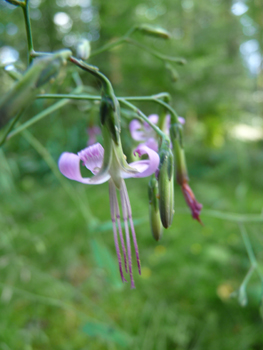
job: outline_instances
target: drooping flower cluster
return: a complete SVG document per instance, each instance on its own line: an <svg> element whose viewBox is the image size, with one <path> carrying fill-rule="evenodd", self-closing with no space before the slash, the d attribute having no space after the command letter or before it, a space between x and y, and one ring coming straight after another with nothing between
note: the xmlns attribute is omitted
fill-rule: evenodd
<svg viewBox="0 0 263 350"><path fill-rule="evenodd" d="M184 119L172 113L171 117L163 115L161 119L156 115L152 115L147 118L139 109L134 111L146 122L142 124L137 121L131 121L130 130L133 138L137 141L144 142L135 149L134 154L145 157L141 160L128 164L122 148L121 138L120 107L110 82L97 68L92 67L71 56L70 61L94 75L100 80L102 87L100 109L100 126L105 149L99 143L91 144L96 141L99 130L94 126L88 130L89 138L88 147L76 154L65 152L59 157L59 168L62 174L68 178L86 184L96 185L109 181L110 207L114 239L122 281L126 282L124 275L124 270L130 275L131 288L135 287L132 268L131 236L134 246L139 274L141 270L138 246L132 216L132 212L127 190L124 179L131 177L135 178L151 176L148 188L150 222L153 236L157 241L161 237L163 227L168 228L172 223L174 211L174 163L176 163L177 182L181 185L186 201L192 212L192 216L200 222L199 216L202 205L197 202L191 189L188 184L188 179L182 139L182 126ZM80 161L95 175L90 178L81 176ZM123 218L125 235L123 233L121 222L121 213ZM120 196L121 212L117 197L118 191ZM122 100L127 105L132 106L128 101ZM158 139L153 131L158 134Z"/></svg>
<svg viewBox="0 0 263 350"><path fill-rule="evenodd" d="M172 146L178 149L174 150L177 166L177 181L181 187L185 200L192 213L192 217L202 223L202 222L199 216L202 208L202 204L198 203L195 197L193 192L188 183L188 179L184 156L184 152L181 148L178 142L174 143L172 138ZM145 122L142 123L137 120L133 120L130 124L130 131L132 136L134 140L139 141L143 141L147 146L158 152L158 142L156 134L150 126ZM169 131L171 123L170 120L170 115L167 115L164 122L163 130L165 134L169 135ZM155 114L151 114L148 118L153 124L158 124L159 116ZM182 126L185 122L185 119L182 117L178 117L178 121ZM158 172L157 175L158 178Z"/></svg>
<svg viewBox="0 0 263 350"><path fill-rule="evenodd" d="M125 168L121 165L125 160L119 158L125 155L119 155L112 141L112 153L111 160L107 167L107 170L100 174L103 164L104 150L101 144L97 143L88 147L76 154L65 152L61 155L58 163L61 173L68 178L82 183L94 185L103 183L109 180L110 207L113 226L114 239L119 265L120 274L123 282L126 282L123 271L123 266L120 248L119 247L119 240L120 240L125 269L129 273L131 282L131 287L135 288L132 270L132 258L130 238L130 229L132 237L136 255L139 273L141 273L139 254L135 231L132 216L131 207L126 186L123 179L132 177L136 178L149 176L155 172L158 167L159 161L159 157L157 153L145 145L141 144L133 151L140 156L147 155L148 159L138 161L131 163ZM126 247L123 236L121 224L121 215L117 198L117 193L116 189L118 189L120 194L123 222L124 220ZM82 161L84 166L92 172L94 176L90 178L82 177L80 170L80 162ZM128 256L128 265L127 262L127 254Z"/></svg>

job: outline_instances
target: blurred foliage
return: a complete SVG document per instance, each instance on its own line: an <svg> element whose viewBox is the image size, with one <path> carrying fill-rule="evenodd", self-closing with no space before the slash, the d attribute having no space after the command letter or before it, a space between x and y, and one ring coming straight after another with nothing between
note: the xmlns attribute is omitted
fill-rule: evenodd
<svg viewBox="0 0 263 350"><path fill-rule="evenodd" d="M224 219L224 214L235 212L245 215L262 212L262 141L247 143L233 138L231 131L234 126L243 122L261 130L263 106L263 77L262 68L252 72L240 48L243 43L253 40L262 59L263 32L262 17L262 1L256 0L235 3L225 0L194 1L190 0L105 1L99 0L29 0L34 43L36 51L52 51L67 47L73 50L78 38L90 39L92 51L123 35L134 25L147 23L160 25L172 33L172 40L165 41L135 33L133 37L143 44L166 55L186 58L188 65L180 66L170 63L179 76L175 83L164 62L132 45L124 44L88 60L111 79L115 90L119 96L155 94L165 90L171 93L173 106L186 120L186 149L190 178L198 200L204 204L203 227L193 222L177 187L175 216L173 226L163 234L162 242L156 243L152 238L148 225L147 180L128 180L127 184L133 209L143 269L141 278L136 276L136 290L132 290L119 279L108 206L107 185L85 186L75 183L70 185L52 168L63 150L76 152L85 147L87 140L86 129L90 121L97 121L98 105L85 102L71 102L30 128L28 134L18 135L7 141L0 151L0 272L0 349L88 349L195 350L261 349L263 345L260 313L262 298L261 282L255 272L245 291L249 303L245 309L230 295L239 288L249 268L250 264L237 222ZM7 46L17 50L20 59L14 64L20 73L26 69L27 45L22 13L20 9L0 0L0 57L2 61ZM262 270L262 223L245 223L259 266ZM73 68L67 65L49 92L69 92L76 86L72 76ZM22 118L22 123L54 102L48 100L36 100ZM0 95L8 90L13 82L5 70L0 68ZM80 72L83 82L91 87L88 92L96 93L98 86L93 78ZM139 107L147 114L160 112L154 104L139 103ZM234 15L231 6L242 4L248 7L243 14ZM64 26L57 26L55 16L60 13L66 18ZM124 119L123 126L127 148L131 147L127 134L128 123ZM221 219L212 216L214 212L223 214ZM87 228L90 221L94 222L94 228Z"/></svg>

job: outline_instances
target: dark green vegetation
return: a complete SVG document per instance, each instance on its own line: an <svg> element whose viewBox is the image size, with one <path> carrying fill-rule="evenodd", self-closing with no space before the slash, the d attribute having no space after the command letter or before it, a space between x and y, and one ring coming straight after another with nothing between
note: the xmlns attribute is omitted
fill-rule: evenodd
<svg viewBox="0 0 263 350"><path fill-rule="evenodd" d="M230 297L231 292L238 291L251 266L243 238L248 234L260 270L263 260L262 218L262 140L251 143L232 138L229 131L235 124L246 123L261 130L262 122L262 69L252 76L243 64L239 51L240 44L249 40L258 40L261 56L262 34L262 5L260 1L247 1L248 11L240 16L232 15L230 1L145 1L93 1L92 6L92 19L88 22L81 22L81 6L61 6L74 1L32 1L32 25L35 48L40 51L56 50L66 46L74 36L100 33L100 38L92 43L93 50L128 31L136 23L160 24L172 33L172 40L166 41L134 34L135 39L164 54L186 58L188 63L185 67L173 65L181 77L174 84L163 62L136 47L126 44L90 59L89 63L96 65L110 78L118 96L149 95L165 91L171 92L174 107L186 120L186 153L191 184L197 198L205 206L201 216L204 226L192 220L179 187L175 189L175 213L172 227L165 231L159 244L154 241L150 232L148 218L147 179L131 179L126 182L132 206L142 265L142 277L138 276L134 267L136 289L132 290L121 282L112 235L108 194L108 185L88 186L70 182L59 174L56 163L59 156L65 150L76 152L85 147L87 140L86 129L90 120L98 119L98 106L85 102L73 102L37 123L26 132L9 139L0 151L0 350L56 349L61 350L73 349L204 350L260 350L263 345L261 313L262 284L256 270L239 299ZM20 53L19 69L24 70L26 66L26 39L21 11L2 2L0 16L0 46L14 46ZM71 72L76 69L69 65L48 92L69 93L75 86ZM72 29L64 33L58 30L53 21L56 12L67 12L72 20ZM21 118L21 124L55 102L38 99ZM8 90L13 81L1 68L1 94ZM147 114L160 112L154 104L139 103L140 108ZM97 93L95 80L83 72L80 77ZM127 122L124 118L122 126L127 148L132 146L127 136ZM10 35L14 29L14 24L19 29L15 35Z"/></svg>

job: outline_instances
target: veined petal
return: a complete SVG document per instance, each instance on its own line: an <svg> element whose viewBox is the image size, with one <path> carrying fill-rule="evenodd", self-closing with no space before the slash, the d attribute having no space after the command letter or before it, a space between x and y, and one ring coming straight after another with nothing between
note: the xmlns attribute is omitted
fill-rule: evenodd
<svg viewBox="0 0 263 350"><path fill-rule="evenodd" d="M158 142L153 138L149 138L145 143L145 145L156 152L158 151Z"/></svg>
<svg viewBox="0 0 263 350"><path fill-rule="evenodd" d="M148 116L149 122L150 120L153 124L157 124L158 122L159 116L156 114L152 114ZM144 127L146 131L147 129L147 133L148 132L152 131L152 128L148 123L144 122Z"/></svg>
<svg viewBox="0 0 263 350"><path fill-rule="evenodd" d="M97 174L99 170L102 166L104 154L104 150L101 144L97 143L84 149L79 152L78 153L79 158L83 161L84 164L87 168L88 169L95 174Z"/></svg>
<svg viewBox="0 0 263 350"><path fill-rule="evenodd" d="M72 153L66 152L64 152L60 157L58 163L59 169L62 174L66 177L72 180L73 180L86 184L100 184L105 182L109 180L110 176L109 173L105 173L104 176L101 176L98 178L95 176L91 178L83 178L80 171L80 162L81 158L77 155Z"/></svg>
<svg viewBox="0 0 263 350"><path fill-rule="evenodd" d="M142 124L138 121L136 120L132 120L129 126L132 138L137 141L142 141L146 139L145 133L142 129Z"/></svg>
<svg viewBox="0 0 263 350"><path fill-rule="evenodd" d="M139 173L133 174L128 174L126 173L122 174L123 179L124 178L135 177L146 177L151 175L157 170L159 163L159 155L154 151L145 145L141 144L135 149L134 154L137 153L140 157L145 154L147 154L149 158L150 159L138 161L128 164L132 167L135 168L138 172Z"/></svg>

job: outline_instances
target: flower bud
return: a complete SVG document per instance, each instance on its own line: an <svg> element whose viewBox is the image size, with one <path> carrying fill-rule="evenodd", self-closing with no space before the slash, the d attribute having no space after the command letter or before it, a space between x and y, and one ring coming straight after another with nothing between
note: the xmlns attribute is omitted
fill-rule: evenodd
<svg viewBox="0 0 263 350"><path fill-rule="evenodd" d="M182 135L182 126L179 122L178 124L172 124L170 127L170 136L172 141L173 149L176 161L176 177L178 184L182 186L186 181L187 183L189 179L188 177L187 168L184 150L183 148L182 141L183 136Z"/></svg>
<svg viewBox="0 0 263 350"><path fill-rule="evenodd" d="M158 193L158 182L155 177L153 175L149 182L148 186L149 206L149 216L152 234L154 239L158 242L162 236L162 226L160 218Z"/></svg>
<svg viewBox="0 0 263 350"><path fill-rule="evenodd" d="M39 88L51 80L57 75L58 71L62 64L64 64L66 58L71 55L71 50L63 50L63 51L50 55L39 58L36 58L34 62L28 69L19 81L13 85L13 87L1 98L0 103L0 128L4 125L19 112L32 102L39 91Z"/></svg>
<svg viewBox="0 0 263 350"><path fill-rule="evenodd" d="M90 55L91 48L90 43L87 39L82 39L77 43L76 48L76 54L77 58L84 60L88 59Z"/></svg>
<svg viewBox="0 0 263 350"><path fill-rule="evenodd" d="M163 226L167 228L171 225L173 217L174 211L174 185L173 181L174 177L174 166L173 155L168 145L163 146L165 147L161 147L160 156L160 161L158 178L159 190L159 197L160 195L159 201L160 215Z"/></svg>
<svg viewBox="0 0 263 350"><path fill-rule="evenodd" d="M176 175L178 184L180 185L187 204L191 211L193 219L195 219L202 224L202 222L199 216L202 208L202 204L197 201L194 194L192 190L188 184L189 179L188 177L187 168L184 150L182 144L182 125L177 124L173 124L170 128L170 134L173 146L173 150L175 154L176 162Z"/></svg>
<svg viewBox="0 0 263 350"><path fill-rule="evenodd" d="M142 24L135 28L143 34L160 38L165 39L170 39L171 35L168 31L160 27L156 27L151 25L146 24Z"/></svg>
<svg viewBox="0 0 263 350"><path fill-rule="evenodd" d="M118 145L120 141L120 127L119 108L119 104L115 96L113 96L113 99L109 96L105 94L102 94L102 97L100 107L100 119L101 125L106 127L109 131L116 145Z"/></svg>

